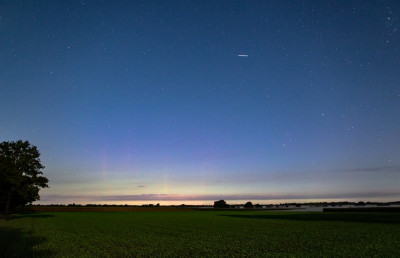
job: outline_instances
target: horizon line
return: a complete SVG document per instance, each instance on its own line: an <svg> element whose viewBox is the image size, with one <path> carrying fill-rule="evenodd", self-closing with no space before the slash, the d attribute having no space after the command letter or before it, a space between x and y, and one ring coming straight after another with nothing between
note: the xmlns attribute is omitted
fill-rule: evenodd
<svg viewBox="0 0 400 258"><path fill-rule="evenodd" d="M172 194L149 194L127 195L56 195L42 195L40 202L49 202L53 201L58 202L73 200L81 202L107 202L114 201L118 202L127 201L167 201L171 202L178 201L214 201L222 199L228 201L246 201L244 200L253 201L260 200L264 201L293 200L312 200L341 199L353 199L355 198L370 199L382 198L380 199L395 198L400 199L400 191L394 191L392 192L364 192L352 193L330 194L310 194L306 195L302 194L284 194L280 195L266 194L220 194L198 195Z"/></svg>

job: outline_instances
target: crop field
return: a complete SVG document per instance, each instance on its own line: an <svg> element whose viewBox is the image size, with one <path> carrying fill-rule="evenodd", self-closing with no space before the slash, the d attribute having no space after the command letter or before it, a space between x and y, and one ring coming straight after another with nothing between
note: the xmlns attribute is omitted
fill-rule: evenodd
<svg viewBox="0 0 400 258"><path fill-rule="evenodd" d="M310 257L333 256L358 257L400 257L400 213L336 213L265 211L82 211L78 212L38 212L12 216L9 220L0 219L0 257L38 257L49 256L88 257L109 256L113 257L140 256L167 256L171 257L182 256L289 256Z"/></svg>

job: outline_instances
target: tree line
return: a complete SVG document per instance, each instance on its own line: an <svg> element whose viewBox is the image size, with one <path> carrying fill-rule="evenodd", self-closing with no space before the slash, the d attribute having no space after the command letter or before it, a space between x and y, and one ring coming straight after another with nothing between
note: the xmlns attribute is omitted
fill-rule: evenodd
<svg viewBox="0 0 400 258"><path fill-rule="evenodd" d="M225 200L218 200L220 201L215 201L213 207L216 208L235 208L239 205L231 205L227 204ZM261 208L263 207L259 204L257 204L253 205L251 201L247 202L242 206L245 208Z"/></svg>

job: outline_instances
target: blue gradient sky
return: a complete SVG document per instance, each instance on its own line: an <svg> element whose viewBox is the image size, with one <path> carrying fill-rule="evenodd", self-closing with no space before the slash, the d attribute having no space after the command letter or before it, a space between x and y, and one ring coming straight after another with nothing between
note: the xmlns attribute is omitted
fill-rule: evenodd
<svg viewBox="0 0 400 258"><path fill-rule="evenodd" d="M400 160L400 2L394 1L1 1L0 9L0 140L28 140L39 148L51 189L43 189L41 203L142 203L159 201L163 204L178 202L194 203L199 202L210 203L216 199L276 202L283 200L400 200Z"/></svg>

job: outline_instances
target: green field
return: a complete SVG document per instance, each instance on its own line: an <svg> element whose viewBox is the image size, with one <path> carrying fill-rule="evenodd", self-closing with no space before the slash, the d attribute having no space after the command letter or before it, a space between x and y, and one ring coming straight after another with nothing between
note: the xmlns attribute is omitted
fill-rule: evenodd
<svg viewBox="0 0 400 258"><path fill-rule="evenodd" d="M382 257L400 257L400 213L340 213L249 211L159 211L136 212L101 211L97 212L40 212L12 216L10 220L0 220L0 257L14 256L21 257L38 256L77 256L81 257L108 256L118 257L125 256L295 256L326 256L367 257L375 256Z"/></svg>

